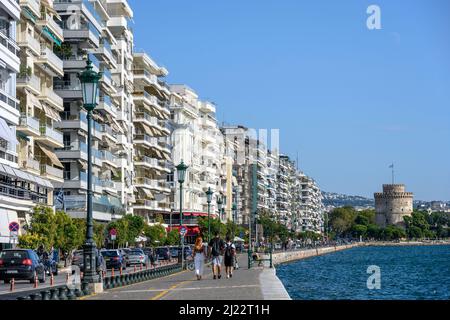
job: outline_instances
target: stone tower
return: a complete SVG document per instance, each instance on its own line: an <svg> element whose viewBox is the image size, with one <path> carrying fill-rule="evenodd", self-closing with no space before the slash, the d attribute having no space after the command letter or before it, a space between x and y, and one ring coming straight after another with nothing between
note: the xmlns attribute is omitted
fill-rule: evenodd
<svg viewBox="0 0 450 320"><path fill-rule="evenodd" d="M401 184L383 184L383 192L374 193L376 216L376 222L378 226L383 227L390 224L404 226L403 217L406 216L410 216L413 211L413 192L405 192L405 185Z"/></svg>

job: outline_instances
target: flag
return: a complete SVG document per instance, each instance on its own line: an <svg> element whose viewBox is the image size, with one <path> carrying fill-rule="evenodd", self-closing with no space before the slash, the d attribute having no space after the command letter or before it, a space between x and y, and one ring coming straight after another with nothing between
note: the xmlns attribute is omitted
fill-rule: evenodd
<svg viewBox="0 0 450 320"><path fill-rule="evenodd" d="M394 168L394 164L392 164L388 167L390 168Z"/></svg>
<svg viewBox="0 0 450 320"><path fill-rule="evenodd" d="M56 199L56 203L59 204L58 207L62 207L65 212L64 201L64 194L63 189L62 187L57 195Z"/></svg>

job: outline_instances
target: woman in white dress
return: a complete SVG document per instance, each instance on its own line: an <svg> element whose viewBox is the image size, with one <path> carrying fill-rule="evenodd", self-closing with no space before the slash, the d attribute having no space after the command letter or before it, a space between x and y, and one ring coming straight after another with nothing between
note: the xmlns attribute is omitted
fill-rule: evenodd
<svg viewBox="0 0 450 320"><path fill-rule="evenodd" d="M197 280L201 280L203 274L205 255L205 248L203 245L203 241L201 237L199 235L196 240L194 247L193 253L194 257L195 271L197 278Z"/></svg>

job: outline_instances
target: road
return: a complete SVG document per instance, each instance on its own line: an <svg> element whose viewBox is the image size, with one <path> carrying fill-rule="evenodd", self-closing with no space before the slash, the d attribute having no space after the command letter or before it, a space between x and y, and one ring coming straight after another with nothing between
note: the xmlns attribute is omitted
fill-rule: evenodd
<svg viewBox="0 0 450 320"><path fill-rule="evenodd" d="M30 284L28 280L16 280L15 283L15 288L14 292L19 292L31 290L34 288L34 284ZM61 285L66 283L68 273L72 273L69 271L60 271L58 275L54 277L54 285ZM5 299L6 295L10 294L10 284L5 284L2 280L0 283L0 300ZM48 275L46 278L46 283L38 283L38 288L51 288L50 282L50 278ZM130 266L125 269L127 270L122 270L122 273L125 274L134 272L134 266ZM160 266L164 266L176 263L176 261L166 262L162 261ZM108 269L105 275L109 276L112 274L112 270ZM121 271L115 270L115 275L118 275ZM136 266L138 272L141 266ZM145 267L142 268L145 269Z"/></svg>
<svg viewBox="0 0 450 320"><path fill-rule="evenodd" d="M151 280L135 284L108 290L100 294L93 295L82 298L88 300L184 300L188 299L195 300L220 300L224 299L237 300L262 300L263 296L259 279L262 269L257 267L247 270L246 256L240 255L239 260L241 268L234 271L232 278L228 279L224 276L224 266L222 269L222 279L213 280L211 268L205 268L203 279L198 281L193 271L184 271L161 278Z"/></svg>

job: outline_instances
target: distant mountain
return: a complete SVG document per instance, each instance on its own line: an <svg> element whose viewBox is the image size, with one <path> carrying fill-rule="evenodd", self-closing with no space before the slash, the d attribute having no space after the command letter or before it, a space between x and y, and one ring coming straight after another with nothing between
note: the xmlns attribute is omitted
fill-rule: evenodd
<svg viewBox="0 0 450 320"><path fill-rule="evenodd" d="M340 207L344 206L363 207L374 207L374 199L364 197L360 196L340 194L331 192L327 192L323 191L322 193L323 197L322 201L325 207Z"/></svg>

